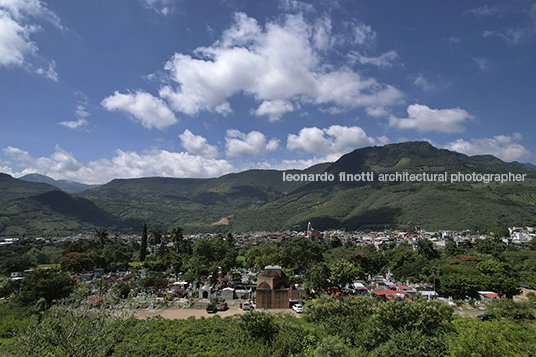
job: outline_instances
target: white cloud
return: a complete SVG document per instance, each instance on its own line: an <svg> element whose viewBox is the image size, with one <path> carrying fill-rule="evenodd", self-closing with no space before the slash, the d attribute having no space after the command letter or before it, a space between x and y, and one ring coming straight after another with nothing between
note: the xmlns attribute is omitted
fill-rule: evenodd
<svg viewBox="0 0 536 357"><path fill-rule="evenodd" d="M8 12L13 19L19 22L27 20L31 15L31 17L43 19L51 23L60 29L63 29L59 17L52 11L48 9L43 1L37 0L2 0L0 3L0 9L3 8Z"/></svg>
<svg viewBox="0 0 536 357"><path fill-rule="evenodd" d="M381 145L386 145L390 143L391 141L391 139L384 135L384 136L379 137L377 138L377 142Z"/></svg>
<svg viewBox="0 0 536 357"><path fill-rule="evenodd" d="M375 43L377 34L374 30L372 30L371 26L366 25L363 23L358 23L357 25L353 24L354 36L354 42L358 44L362 45L366 44L371 45Z"/></svg>
<svg viewBox="0 0 536 357"><path fill-rule="evenodd" d="M427 92L432 91L436 89L436 86L423 76L422 74L419 74L413 78L413 84L419 87L425 91Z"/></svg>
<svg viewBox="0 0 536 357"><path fill-rule="evenodd" d="M168 15L174 11L176 7L182 0L141 0L144 6L148 9L150 9L161 15Z"/></svg>
<svg viewBox="0 0 536 357"><path fill-rule="evenodd" d="M315 10L314 6L310 4L303 2L295 0L280 0L279 8L284 11L293 12L314 12Z"/></svg>
<svg viewBox="0 0 536 357"><path fill-rule="evenodd" d="M57 123L60 125L73 129L79 129L85 127L89 125L89 122L85 119L91 115L87 110L87 106L89 101L89 97L88 97L83 93L78 91L73 94L82 99L78 100L75 111L75 115L77 119L72 121L64 121Z"/></svg>
<svg viewBox="0 0 536 357"><path fill-rule="evenodd" d="M233 111L227 99L237 94L251 95L261 103L256 115L267 114L270 120L277 120L292 107L296 108L299 103L327 104L349 108L373 106L390 106L401 102L403 95L396 87L383 84L373 78L366 78L348 68L335 68L328 63L328 57L322 54L340 39L332 34L329 19L321 19L314 24L307 23L301 14L287 15L280 21L268 22L263 28L252 18L243 13L236 13L232 26L223 33L220 39L210 47L201 47L196 49L193 56L177 53L166 63L165 68L175 86L167 85L160 89L160 96L168 101L175 111L193 115L201 111L214 111L225 115ZM361 24L357 27L364 38L359 37L359 43L375 37L370 27Z"/></svg>
<svg viewBox="0 0 536 357"><path fill-rule="evenodd" d="M208 144L206 139L199 135L195 135L191 132L189 130L185 130L180 136L182 146L191 154L199 155L207 159L215 159L218 155L218 151L217 147Z"/></svg>
<svg viewBox="0 0 536 357"><path fill-rule="evenodd" d="M58 75L56 71L55 70L56 66L56 62L54 60L50 60L48 64L48 68L46 69L40 67L36 69L35 73L42 75L57 82L58 80Z"/></svg>
<svg viewBox="0 0 536 357"><path fill-rule="evenodd" d="M330 162L334 162L339 159L343 154L329 154L325 156L316 156L310 159L273 161L265 161L256 163L250 168L278 170L285 170L296 169L298 170L305 169L317 164Z"/></svg>
<svg viewBox="0 0 536 357"><path fill-rule="evenodd" d="M352 61L360 63L364 65L368 64L373 65L380 67L390 67L394 65L394 61L400 56L394 51L389 51L380 55L376 57L368 57L363 55L356 51L352 51L348 56Z"/></svg>
<svg viewBox="0 0 536 357"><path fill-rule="evenodd" d="M463 13L466 14L470 14L475 15L480 17L493 15L500 12L500 7L499 5L490 7L491 6L486 5L484 6L468 10Z"/></svg>
<svg viewBox="0 0 536 357"><path fill-rule="evenodd" d="M401 119L391 115L389 119L389 127L395 127L401 129L413 129L422 132L426 132L430 131L448 133L456 133L463 132L465 129L463 125L466 121L474 117L461 108L447 109L432 109L424 105L414 104L407 107L408 117Z"/></svg>
<svg viewBox="0 0 536 357"><path fill-rule="evenodd" d="M231 129L233 130L227 130L225 139L226 155L229 157L236 157L245 154L258 155L266 151L275 151L279 146L279 139L271 139L267 142L265 135L257 131L252 131L247 134L243 133L238 130Z"/></svg>
<svg viewBox="0 0 536 357"><path fill-rule="evenodd" d="M505 7L500 5L489 7L488 5L474 9L466 11L465 14L473 14L480 17L498 14L499 15L507 10L511 12L514 10L516 15L521 14L525 16L517 19L518 26L505 28L498 30L487 30L482 33L482 36L486 38L492 36L496 36L506 41L506 43L512 46L516 46L527 42L532 41L536 38L536 4L529 2L520 2L518 7L514 6Z"/></svg>
<svg viewBox="0 0 536 357"><path fill-rule="evenodd" d="M485 58L479 58L471 57L479 67L481 70L486 71L490 69L489 64L489 60Z"/></svg>
<svg viewBox="0 0 536 357"><path fill-rule="evenodd" d="M134 93L122 94L117 91L113 95L103 100L100 104L110 111L122 111L141 122L143 126L149 129L153 127L161 130L171 125L175 124L177 120L172 112L161 99L157 98L146 92L138 91Z"/></svg>
<svg viewBox="0 0 536 357"><path fill-rule="evenodd" d="M366 112L369 116L376 117L385 117L389 115L390 113L390 111L383 107L377 107L373 108L370 107L366 108Z"/></svg>
<svg viewBox="0 0 536 357"><path fill-rule="evenodd" d="M42 28L38 25L31 22L29 18L40 19L50 22L58 28L63 29L58 16L53 12L46 8L46 4L38 0L2 0L0 3L0 66L15 67L20 67L25 69L30 72L34 72L47 78L57 81L58 75L55 70L55 61L51 60L45 60L43 56L39 54L39 50L37 44L31 39L31 35ZM32 64L31 58L38 63L46 63L46 66Z"/></svg>
<svg viewBox="0 0 536 357"><path fill-rule="evenodd" d="M9 146L2 150L5 154L13 158L22 163L26 163L32 160L31 155L27 152L20 149Z"/></svg>
<svg viewBox="0 0 536 357"><path fill-rule="evenodd" d="M353 149L376 144L375 139L368 137L363 129L357 126L349 127L337 125L333 125L328 128L322 129L315 127L309 127L301 129L298 135L289 134L287 140L287 148L292 151L299 150L319 155L327 155L334 154L339 155L347 152Z"/></svg>
<svg viewBox="0 0 536 357"><path fill-rule="evenodd" d="M264 101L254 112L256 116L268 115L270 122L274 122L279 120L284 114L288 112L293 112L294 108L293 104L287 101L279 100L275 100L273 101Z"/></svg>
<svg viewBox="0 0 536 357"><path fill-rule="evenodd" d="M35 43L30 40L30 34L36 30L36 28L31 26L22 26L8 16L5 12L0 9L0 65L5 66L22 66L25 61L25 56L33 54L37 52L37 47Z"/></svg>
<svg viewBox="0 0 536 357"><path fill-rule="evenodd" d="M58 124L69 128L72 129L77 129L88 125L88 124L87 120L81 118L76 121L67 121L59 122Z"/></svg>
<svg viewBox="0 0 536 357"><path fill-rule="evenodd" d="M92 161L85 165L78 162L73 155L56 146L56 152L50 157L33 158L25 151L11 147L3 149L4 153L19 161L18 166L25 168L19 172L11 173L16 177L20 177L30 173L39 173L55 179L65 179L90 184L102 184L117 178L133 178L159 176L164 177L217 177L235 171L232 165L226 160L207 159L197 155L191 155L185 152L171 152L164 150L146 150L142 154L117 150L116 155L111 160L103 159Z"/></svg>
<svg viewBox="0 0 536 357"><path fill-rule="evenodd" d="M453 142L448 143L444 148L469 155L483 155L487 154L492 155L506 161L518 161L525 162L531 155L530 151L522 145L518 143L522 138L521 134L516 133L511 136L501 135L495 136L492 138L470 139L470 141L459 139Z"/></svg>

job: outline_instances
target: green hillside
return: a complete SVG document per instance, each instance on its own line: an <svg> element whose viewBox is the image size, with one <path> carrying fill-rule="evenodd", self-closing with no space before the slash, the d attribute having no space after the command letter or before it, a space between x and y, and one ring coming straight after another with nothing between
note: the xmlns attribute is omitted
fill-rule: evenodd
<svg viewBox="0 0 536 357"><path fill-rule="evenodd" d="M108 227L116 224L120 221L85 198L74 198L62 191L56 190L34 196L10 201L0 206L0 234L8 236L25 235L59 236L92 230L98 227Z"/></svg>
<svg viewBox="0 0 536 357"><path fill-rule="evenodd" d="M210 179L143 178L112 181L105 185L79 193L72 197L61 192L0 203L0 235L13 234L47 235L51 232L67 231L72 232L88 228L115 226L115 230L136 229L146 222L152 227L169 228L180 225L188 232L210 231L214 232L262 230L304 229L310 220L316 229L344 228L348 229L383 228L399 228L411 221L427 230L446 229L473 229L483 227L534 225L536 221L536 172L519 163L506 163L490 155L471 157L446 150L438 149L426 142L411 142L376 147L369 147L356 150L340 158L337 162L316 165L305 170L288 170L285 174L297 174L312 178L319 174L332 174L332 181L283 181L283 171L269 170L251 170ZM526 175L523 182L450 182L451 174L505 174ZM427 182L391 181L380 181L380 175L395 174L442 174L448 180ZM340 173L360 175L361 181L342 182L338 179ZM364 180L362 173L373 175L373 180ZM12 186L4 185L6 192L14 192Z"/></svg>
<svg viewBox="0 0 536 357"><path fill-rule="evenodd" d="M29 182L11 177L11 176L0 172L0 204L15 199L28 197L44 193L50 191L54 190L58 190L58 188L48 184L44 183Z"/></svg>

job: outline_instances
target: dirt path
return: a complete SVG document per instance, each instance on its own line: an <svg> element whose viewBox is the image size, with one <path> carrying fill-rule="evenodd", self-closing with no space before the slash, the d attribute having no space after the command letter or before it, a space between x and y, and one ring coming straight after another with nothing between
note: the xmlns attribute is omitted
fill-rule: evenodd
<svg viewBox="0 0 536 357"><path fill-rule="evenodd" d="M217 313L211 314L207 313L204 309L197 309L195 308L185 309L173 307L166 309L140 309L136 310L134 315L138 318L148 318L154 316L161 316L167 319L186 319L192 315L196 318L205 317L211 317L216 315L223 317L246 313L248 311L244 311L237 306L231 306L227 311L218 311ZM271 309L265 311L274 312L285 312L300 316L291 309Z"/></svg>

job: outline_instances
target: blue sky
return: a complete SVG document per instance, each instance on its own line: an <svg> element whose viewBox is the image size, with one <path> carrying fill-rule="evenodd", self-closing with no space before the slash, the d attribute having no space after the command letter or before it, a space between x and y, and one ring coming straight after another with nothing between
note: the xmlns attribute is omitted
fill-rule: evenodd
<svg viewBox="0 0 536 357"><path fill-rule="evenodd" d="M253 168L275 169L304 168L320 162L333 161L358 147L427 139L435 146L473 155L489 153L506 161L534 162L536 114L536 1L394 1L197 0L92 0L68 1L0 0L0 171L19 177L31 172L95 185L115 179L154 176L181 177L212 177Z"/></svg>

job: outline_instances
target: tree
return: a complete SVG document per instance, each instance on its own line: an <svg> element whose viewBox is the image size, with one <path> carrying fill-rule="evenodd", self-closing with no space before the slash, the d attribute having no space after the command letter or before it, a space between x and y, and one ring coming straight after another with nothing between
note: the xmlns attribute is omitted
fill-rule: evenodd
<svg viewBox="0 0 536 357"><path fill-rule="evenodd" d="M94 268L94 263L92 259L88 255L84 253L75 252L71 252L66 254L60 258L59 263L61 266L62 270L75 272L78 273L85 271L90 270Z"/></svg>
<svg viewBox="0 0 536 357"><path fill-rule="evenodd" d="M61 356L84 357L102 357L112 355L115 346L122 341L125 349L121 355L129 355L137 349L144 348L138 343L139 339L146 330L147 322L140 323L125 317L129 317L120 311L107 310L103 308L98 311L85 307L74 309L62 306L54 306L48 311L41 315L32 317L27 330L10 345L6 345L1 355L34 356ZM135 326L129 337L125 339L124 329L130 326Z"/></svg>
<svg viewBox="0 0 536 357"><path fill-rule="evenodd" d="M416 232L416 228L412 221L410 221L409 223L408 221L406 228L407 232L412 234Z"/></svg>
<svg viewBox="0 0 536 357"><path fill-rule="evenodd" d="M183 253L181 252L183 237L183 228L181 227L174 227L171 232L172 240L174 244L175 248L175 252L178 254Z"/></svg>
<svg viewBox="0 0 536 357"><path fill-rule="evenodd" d="M525 301L517 302L511 299L495 299L486 306L486 313L492 316L501 320L518 321L531 321L536 320L536 307L534 303L530 301Z"/></svg>
<svg viewBox="0 0 536 357"><path fill-rule="evenodd" d="M342 244L339 237L337 235L333 235L332 237L331 235L331 249L334 249L339 247L343 245Z"/></svg>
<svg viewBox="0 0 536 357"><path fill-rule="evenodd" d="M360 269L357 268L351 263L346 260L339 260L329 264L329 275L331 282L331 286L343 287L351 283L363 273Z"/></svg>
<svg viewBox="0 0 536 357"><path fill-rule="evenodd" d="M33 304L41 298L45 299L49 307L52 304L53 300L67 297L73 291L76 281L72 279L65 273L59 273L52 269L38 269L22 280L21 289L18 297L20 302L24 305L28 305Z"/></svg>
<svg viewBox="0 0 536 357"><path fill-rule="evenodd" d="M418 239L417 242L417 250L418 254L424 256L426 259L431 260L439 257L439 253L434 247L433 242L428 239Z"/></svg>
<svg viewBox="0 0 536 357"><path fill-rule="evenodd" d="M102 247L106 244L106 240L107 240L109 235L107 230L105 229L96 229L96 231L94 237L98 239L99 242Z"/></svg>
<svg viewBox="0 0 536 357"><path fill-rule="evenodd" d="M220 234L212 239L203 238L198 240L193 247L193 253L189 260L191 269L194 275L198 280L203 276L207 277L210 275L210 280L213 284L217 282L219 278L225 276L232 268L236 266L236 258L238 254L235 248L234 239L230 233L225 237Z"/></svg>
<svg viewBox="0 0 536 357"><path fill-rule="evenodd" d="M448 257L449 256L455 256L462 253L462 250L459 248L458 247L456 243L452 237L447 237L447 238L444 250Z"/></svg>
<svg viewBox="0 0 536 357"><path fill-rule="evenodd" d="M145 261L146 256L147 252L147 241L148 235L147 226L145 222L143 225L141 240L139 257L140 261L141 262Z"/></svg>
<svg viewBox="0 0 536 357"><path fill-rule="evenodd" d="M265 243L253 246L248 249L245 254L245 262L246 266L250 268L261 269L269 265L275 265L279 263L280 259L280 251L279 247L276 243L272 242L265 242Z"/></svg>
<svg viewBox="0 0 536 357"><path fill-rule="evenodd" d="M240 315L238 322L239 327L243 332L243 336L247 339L251 338L265 342L269 342L274 339L279 329L279 327L275 320L274 315L269 313L253 311L249 313Z"/></svg>
<svg viewBox="0 0 536 357"><path fill-rule="evenodd" d="M330 272L329 268L327 264L323 262L317 264L310 269L305 273L305 281L307 286L311 289L317 292L322 290L326 290L330 285L328 280L330 276Z"/></svg>
<svg viewBox="0 0 536 357"><path fill-rule="evenodd" d="M484 254L490 254L497 258L506 250L506 244L499 238L487 239L481 239L476 241L476 248L477 252Z"/></svg>
<svg viewBox="0 0 536 357"><path fill-rule="evenodd" d="M536 335L531 327L526 327L514 322L494 320L483 323L477 319L469 318L462 318L453 320L454 333L449 334L450 357L462 357L466 356L479 357L493 357L512 356L516 357L529 356L533 355L536 342Z"/></svg>
<svg viewBox="0 0 536 357"><path fill-rule="evenodd" d="M453 273L454 274L448 274L442 275L439 279L439 287L435 288L441 293L450 296L456 296L460 297L465 298L465 296L469 296L473 298L477 298L481 285L481 280L479 276Z"/></svg>
<svg viewBox="0 0 536 357"><path fill-rule="evenodd" d="M106 245L102 251L102 256L105 260L106 268L111 270L115 270L119 268L123 268L128 266L128 262L130 259L127 250L125 246L118 242L111 242L110 244Z"/></svg>
<svg viewBox="0 0 536 357"><path fill-rule="evenodd" d="M156 258L157 248L162 242L162 231L158 228L151 230L151 232L150 232L152 244L154 248L155 252L155 260Z"/></svg>
<svg viewBox="0 0 536 357"><path fill-rule="evenodd" d="M13 272L21 272L28 269L35 267L36 265L35 261L30 257L26 253L24 255L13 257L6 259L1 263L0 268L0 272L7 275Z"/></svg>
<svg viewBox="0 0 536 357"><path fill-rule="evenodd" d="M298 272L304 272L316 264L323 260L323 254L325 247L304 237L294 237L285 241L280 248L280 254L282 266Z"/></svg>
<svg viewBox="0 0 536 357"><path fill-rule="evenodd" d="M496 228L493 236L496 238L499 238L510 237L510 233L508 228L503 226Z"/></svg>

